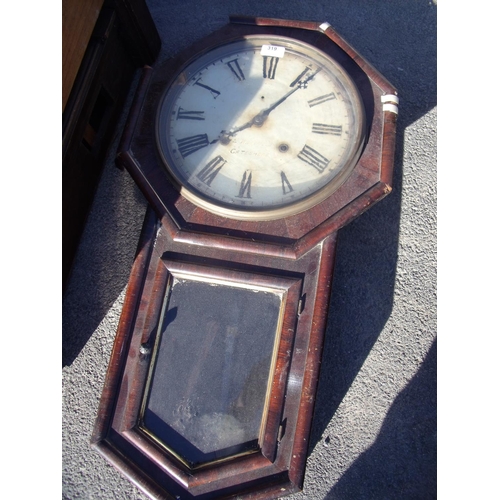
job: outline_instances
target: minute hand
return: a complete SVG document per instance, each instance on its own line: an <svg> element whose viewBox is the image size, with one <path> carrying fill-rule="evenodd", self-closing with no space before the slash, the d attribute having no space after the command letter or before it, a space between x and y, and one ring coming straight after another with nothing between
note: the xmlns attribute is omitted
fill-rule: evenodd
<svg viewBox="0 0 500 500"><path fill-rule="evenodd" d="M301 87L295 87L277 101L274 103L269 107L260 112L254 119L254 120L258 117L262 117L265 119L270 113L272 111L282 103L291 95L299 89Z"/></svg>
<svg viewBox="0 0 500 500"><path fill-rule="evenodd" d="M321 70L317 70L316 72L311 75L303 81L299 81L297 86L296 86L282 97L270 106L262 111L251 120L251 125L255 125L259 126L263 124L267 117L272 111L286 100L290 96L300 88L307 88L307 83L314 78L314 76Z"/></svg>
<svg viewBox="0 0 500 500"><path fill-rule="evenodd" d="M318 70L313 74L308 77L304 82L298 82L299 84L267 108L261 111L248 122L241 126L231 130L230 132L223 134L227 137L230 137L243 130L251 127L255 125L260 126L264 123L270 113L277 107L281 104L296 91L301 88L306 88L308 82L321 70Z"/></svg>

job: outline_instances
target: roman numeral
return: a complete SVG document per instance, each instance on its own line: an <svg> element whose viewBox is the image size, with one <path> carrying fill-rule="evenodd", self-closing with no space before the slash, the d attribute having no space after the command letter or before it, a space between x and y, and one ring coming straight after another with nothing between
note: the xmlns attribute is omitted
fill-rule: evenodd
<svg viewBox="0 0 500 500"><path fill-rule="evenodd" d="M180 119L201 120L205 120L204 116L204 111L187 111L180 107L179 108L176 119L178 120Z"/></svg>
<svg viewBox="0 0 500 500"><path fill-rule="evenodd" d="M240 186L239 194L235 197L242 198L251 198L251 184L252 174L250 170L248 170L244 172L244 173Z"/></svg>
<svg viewBox="0 0 500 500"><path fill-rule="evenodd" d="M309 106L312 107L318 105L327 101L336 99L336 97L334 93L332 91L332 93L324 95L308 101Z"/></svg>
<svg viewBox="0 0 500 500"><path fill-rule="evenodd" d="M220 155L211 160L197 175L197 178L209 186L226 162Z"/></svg>
<svg viewBox="0 0 500 500"><path fill-rule="evenodd" d="M245 80L245 77L237 59L232 60L226 63L238 80L239 81Z"/></svg>
<svg viewBox="0 0 500 500"><path fill-rule="evenodd" d="M284 195L288 194L293 191L293 189L284 172L282 170L281 172L281 176L283 195Z"/></svg>
<svg viewBox="0 0 500 500"><path fill-rule="evenodd" d="M191 154L208 145L209 143L208 138L206 134L199 134L197 135L177 140L179 151L183 158L185 158Z"/></svg>
<svg viewBox="0 0 500 500"><path fill-rule="evenodd" d="M265 78L274 79L275 77L277 65L279 61L279 57L265 56L263 56L263 78Z"/></svg>
<svg viewBox="0 0 500 500"><path fill-rule="evenodd" d="M342 130L342 126L340 125L330 125L317 123L313 123L312 127L312 131L313 133L322 134L328 134L337 136L341 136Z"/></svg>
<svg viewBox="0 0 500 500"><path fill-rule="evenodd" d="M305 145L301 151L298 155L298 158L313 167L321 173L324 171L330 161L325 157L315 150L309 146Z"/></svg>
<svg viewBox="0 0 500 500"><path fill-rule="evenodd" d="M196 85L210 91L214 99L216 99L220 94L220 92L202 83L200 83L200 79L198 79L195 83L194 85Z"/></svg>

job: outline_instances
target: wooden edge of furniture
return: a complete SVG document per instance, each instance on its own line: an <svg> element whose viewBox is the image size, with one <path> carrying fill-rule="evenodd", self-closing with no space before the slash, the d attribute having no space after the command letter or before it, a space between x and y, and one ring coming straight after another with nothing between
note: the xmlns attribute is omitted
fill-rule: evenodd
<svg viewBox="0 0 500 500"><path fill-rule="evenodd" d="M155 60L160 50L161 44L161 39L147 5L144 1L132 0L113 0L114 5L121 23L120 32L137 67L139 67L145 64L152 64Z"/></svg>
<svg viewBox="0 0 500 500"><path fill-rule="evenodd" d="M101 174L108 149L112 142L114 131L125 102L136 68L154 62L161 46L159 35L144 0L93 0L89 6L71 0L62 3L65 8L63 16L63 71L63 75L62 158L63 257L62 261L63 281L63 294L67 285L79 243Z"/></svg>

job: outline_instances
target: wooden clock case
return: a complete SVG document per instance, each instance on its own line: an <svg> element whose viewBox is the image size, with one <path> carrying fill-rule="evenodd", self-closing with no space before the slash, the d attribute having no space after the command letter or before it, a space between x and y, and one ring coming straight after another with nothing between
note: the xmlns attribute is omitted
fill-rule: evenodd
<svg viewBox="0 0 500 500"><path fill-rule="evenodd" d="M391 191L397 107L396 90L326 23L239 17L156 69L146 67L132 107L117 161L127 168L150 203L131 276L109 367L92 441L95 448L141 489L153 498L274 498L298 491L302 486L328 310L338 230ZM234 38L256 33L281 35L295 38L314 45L331 56L343 66L358 87L366 111L367 133L363 152L351 175L337 191L321 203L304 212L274 221L237 221L212 214L181 197L168 178L157 150L155 135L156 110L163 91L178 67L200 51ZM235 284L256 291L266 288L280 296L282 304L273 357L269 367L269 381L257 448L250 453L237 453L196 466L183 459L181 451L169 448L145 430L143 423L144 402L160 334L162 310L176 276L231 286ZM193 345L192 366L200 364L202 345ZM165 384L165 391L180 381L172 380Z"/></svg>

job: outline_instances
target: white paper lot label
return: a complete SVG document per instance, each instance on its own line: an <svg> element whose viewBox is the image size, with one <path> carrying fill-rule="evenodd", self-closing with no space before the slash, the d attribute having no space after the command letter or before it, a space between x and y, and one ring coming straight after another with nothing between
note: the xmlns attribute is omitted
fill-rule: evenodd
<svg viewBox="0 0 500 500"><path fill-rule="evenodd" d="M261 55L264 56L278 57L279 58L283 57L285 53L285 47L270 45L263 45L261 49Z"/></svg>

